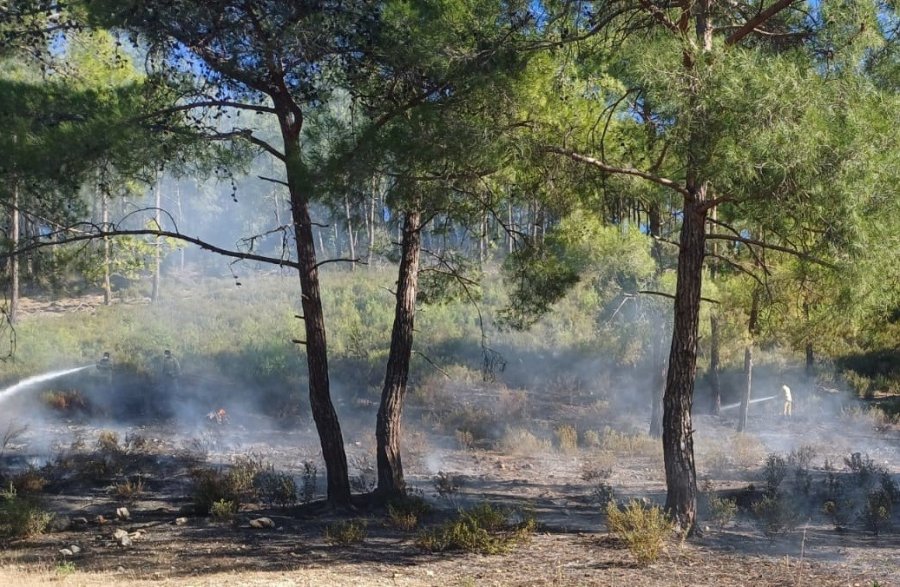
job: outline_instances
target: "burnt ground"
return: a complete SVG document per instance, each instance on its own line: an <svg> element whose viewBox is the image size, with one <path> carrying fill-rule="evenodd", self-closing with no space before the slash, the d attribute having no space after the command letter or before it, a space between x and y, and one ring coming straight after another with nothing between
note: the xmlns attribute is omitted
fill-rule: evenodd
<svg viewBox="0 0 900 587"><path fill-rule="evenodd" d="M810 466L811 486L794 528L767 537L747 508L721 526L703 515L702 536L669 544L658 562L640 567L624 545L608 535L596 496L597 478L585 473L599 468L616 498L641 497L662 504L665 490L659 448L637 435L610 436L599 446L566 451L547 446L513 455L482 448L460 449L456 438L426 433L422 422L409 425L406 464L412 486L436 507L425 525L434 525L460 507L483 501L531 510L541 525L528 542L500 555L425 553L415 545L416 532L403 532L387 524L384 512L361 504L351 514L325 510L317 503L281 508L246 504L231 522L191 514L191 472L198 467L225 467L248 454L300 479L307 461L322 469L311 424L303 423L284 428L254 414L235 415L221 426L203 419L193 422L136 422L126 426L56 418L32 425L8 444L2 458L8 471L31 466L49 481L42 493L44 508L57 514L53 530L37 537L5 544L0 555L0 584L152 585L722 585L900 585L900 507L894 506L893 527L884 527L878 537L855 517L838 529L821 511L820 487L826 479L825 460L833 464L832 476L851 484L853 475L844 459L859 451L896 478L900 467L900 433L856 411L829 423L814 414L787 422L764 411L751 417L752 440L734 441L731 419L697 416L698 476L706 493L733 496L746 508L760 497L764 480L761 468L769 451L785 454L804 445L815 453ZM346 443L357 490L372 487L371 439L348 434ZM326 525L349 518L367 519L369 535L362 544L333 546L323 538ZM130 500L116 495L116 484L141 479L144 489ZM458 482L458 489L439 491L433 480L439 471ZM644 428L640 420L617 419L614 428L627 432ZM262 515L273 519L275 528L252 529L248 522ZM117 432L116 446L97 444L103 430ZM124 528L132 538L131 546L121 546L113 534ZM116 520L116 507L128 506L130 520ZM74 545L81 551L74 555L60 553ZM319 499L325 484L318 474ZM800 491L786 484L787 493Z"/></svg>

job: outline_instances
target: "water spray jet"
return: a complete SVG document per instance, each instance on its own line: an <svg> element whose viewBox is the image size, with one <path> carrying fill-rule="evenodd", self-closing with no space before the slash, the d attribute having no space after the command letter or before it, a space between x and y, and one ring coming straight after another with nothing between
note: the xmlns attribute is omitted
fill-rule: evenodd
<svg viewBox="0 0 900 587"><path fill-rule="evenodd" d="M763 398L754 399L749 402L751 404L772 400L778 397L773 395ZM720 410L725 410L732 409L740 407L741 403L737 403L731 404L721 407Z"/></svg>
<svg viewBox="0 0 900 587"><path fill-rule="evenodd" d="M34 385L48 381L93 367L93 365L84 366L60 370L33 376L22 380L17 383L6 388L0 391L0 403L10 398L16 394Z"/></svg>

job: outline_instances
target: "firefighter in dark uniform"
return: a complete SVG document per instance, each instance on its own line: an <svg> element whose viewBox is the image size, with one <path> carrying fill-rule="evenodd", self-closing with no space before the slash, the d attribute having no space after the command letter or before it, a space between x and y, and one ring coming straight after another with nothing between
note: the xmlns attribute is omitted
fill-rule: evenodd
<svg viewBox="0 0 900 587"><path fill-rule="evenodd" d="M164 354L162 369L163 379L165 390L171 394L177 394L179 391L179 378L181 374L181 368L177 359L172 355L171 351L167 349Z"/></svg>
<svg viewBox="0 0 900 587"><path fill-rule="evenodd" d="M113 366L109 352L104 352L102 357L96 364L99 382L98 387L99 402L96 408L104 415L108 415L113 406L114 401L113 392Z"/></svg>

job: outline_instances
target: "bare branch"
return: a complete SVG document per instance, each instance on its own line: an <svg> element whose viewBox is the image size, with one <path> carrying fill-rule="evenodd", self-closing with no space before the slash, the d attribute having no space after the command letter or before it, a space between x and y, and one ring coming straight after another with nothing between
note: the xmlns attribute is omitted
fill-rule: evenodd
<svg viewBox="0 0 900 587"><path fill-rule="evenodd" d="M0 254L0 260L24 254L35 250L78 242L87 242L110 237L133 236L152 236L170 238L193 244L203 249L227 257L301 269L300 264L294 261L221 248L198 238L171 231L151 229L122 229L118 228L106 229L94 225L90 231L80 231L73 234L69 231L62 232L49 235L50 239L61 234L66 236L58 240L46 240L48 236L42 236L40 240L33 241L15 250Z"/></svg>
<svg viewBox="0 0 900 587"><path fill-rule="evenodd" d="M358 258L335 258L333 259L329 259L318 262L315 266L317 268L329 263L344 262L355 263L363 265L367 265L367 262L362 261Z"/></svg>
<svg viewBox="0 0 900 587"><path fill-rule="evenodd" d="M706 236L707 239L722 240L741 243L750 246L757 246L764 249L780 251L828 268L834 270L838 270L835 265L826 261L819 259L801 251L794 249L743 237L717 233L711 233Z"/></svg>
<svg viewBox="0 0 900 587"><path fill-rule="evenodd" d="M674 300L675 296L667 293L649 290L639 290L638 293L643 294L654 295L669 298ZM716 304L720 304L720 301L704 297L700 297L701 301Z"/></svg>
<svg viewBox="0 0 900 587"><path fill-rule="evenodd" d="M289 187L289 184L285 181L260 175L256 176L261 180L266 181L287 187Z"/></svg>

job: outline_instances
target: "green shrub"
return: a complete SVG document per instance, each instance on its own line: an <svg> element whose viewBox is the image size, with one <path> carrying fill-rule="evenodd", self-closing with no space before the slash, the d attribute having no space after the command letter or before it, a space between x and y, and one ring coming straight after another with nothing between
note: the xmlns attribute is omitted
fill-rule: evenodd
<svg viewBox="0 0 900 587"><path fill-rule="evenodd" d="M9 539L26 538L42 534L53 519L53 514L43 510L35 499L18 495L14 486L10 484L6 490L0 491L0 539Z"/></svg>
<svg viewBox="0 0 900 587"><path fill-rule="evenodd" d="M787 463L782 456L773 453L768 455L763 470L763 475L766 485L766 490L769 494L773 494L777 493L780 486L787 474Z"/></svg>
<svg viewBox="0 0 900 587"><path fill-rule="evenodd" d="M723 498L713 494L709 494L707 502L709 517L719 529L723 528L734 520L737 513L737 504L735 499Z"/></svg>
<svg viewBox="0 0 900 587"><path fill-rule="evenodd" d="M324 534L324 538L328 543L336 545L347 545L361 543L364 541L368 532L366 520L349 520L328 525L325 529Z"/></svg>
<svg viewBox="0 0 900 587"><path fill-rule="evenodd" d="M253 486L260 500L268 506L277 505L281 507L291 506L298 501L298 488L293 476L282 472L278 472L270 465L263 471L258 472L253 479Z"/></svg>
<svg viewBox="0 0 900 587"><path fill-rule="evenodd" d="M234 459L233 465L226 470L206 468L196 469L193 473L192 495L196 513L203 515L209 514L214 504L220 501L232 502L235 511L239 511L241 504L250 503L258 499L261 486L267 493L266 499L276 500L280 499L289 500L292 479L287 481L268 464L257 458L250 456L241 456ZM263 479L259 482L256 478L263 474ZM270 486L267 481L273 481Z"/></svg>
<svg viewBox="0 0 900 587"><path fill-rule="evenodd" d="M211 517L220 520L228 520L232 519L237 510L237 504L233 501L221 499L211 505L209 513Z"/></svg>
<svg viewBox="0 0 900 587"><path fill-rule="evenodd" d="M793 531L799 523L800 516L797 510L797 504L780 495L770 494L754 504L752 510L758 524L768 537Z"/></svg>
<svg viewBox="0 0 900 587"><path fill-rule="evenodd" d="M403 498L394 500L388 503L388 520L391 525L403 531L411 531L415 529L421 521L423 517L429 513L431 509L427 502L422 497L411 495Z"/></svg>
<svg viewBox="0 0 900 587"><path fill-rule="evenodd" d="M510 547L527 539L533 534L536 524L533 518L526 516L523 521L512 525L509 520L511 512L484 503L467 510L460 511L456 518L447 522L439 527L420 534L416 542L419 547L429 552L459 551L486 554L495 554L506 552Z"/></svg>
<svg viewBox="0 0 900 587"><path fill-rule="evenodd" d="M608 502L606 507L607 523L610 532L625 543L639 564L648 564L657 560L663 547L673 534L673 524L662 509L656 505L648 506L638 500L632 500L621 509L614 501Z"/></svg>
<svg viewBox="0 0 900 587"><path fill-rule="evenodd" d="M892 514L892 502L890 494L883 488L878 488L871 491L867 494L865 503L862 514L862 518L867 527L876 535L889 524Z"/></svg>

